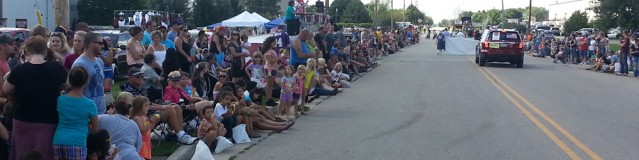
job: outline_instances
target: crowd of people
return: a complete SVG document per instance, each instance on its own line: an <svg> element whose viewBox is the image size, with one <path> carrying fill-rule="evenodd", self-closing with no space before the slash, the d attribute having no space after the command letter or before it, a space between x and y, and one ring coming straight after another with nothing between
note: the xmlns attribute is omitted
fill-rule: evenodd
<svg viewBox="0 0 639 160"><path fill-rule="evenodd" d="M244 124L246 133L251 139L260 137L255 130L271 130L278 133L288 129L295 124L294 118L309 114L309 109L306 105L321 96L333 96L352 86L353 79L377 66L381 57L400 52L400 49L419 42L418 31L411 29L384 30L378 27L371 29L353 29L351 38L344 36L344 27L330 24L321 26L315 34L307 29L302 29L297 36L290 36L285 32L285 26L279 26L277 32L265 39L258 51L251 53L247 32L223 27L216 27L209 37L204 30L195 35L191 35L184 24L175 21L168 26L158 26L150 20L141 26L128 29L131 37L126 46L127 82L115 86L114 65L118 48L110 48L110 37L103 37L91 31L86 23L79 23L74 31L59 26L51 32L40 24L31 29L31 37L24 41L18 41L6 35L0 35L0 68L1 84L0 105L2 109L0 116L0 159L80 159L151 159L152 133L159 124L166 124L178 143L188 145L203 141L213 151L220 140L234 142L233 128ZM123 90L117 95L111 95L113 86ZM194 129L187 123L191 121L198 122ZM269 107L277 107L277 111L271 112Z"/></svg>
<svg viewBox="0 0 639 160"><path fill-rule="evenodd" d="M561 40L553 37L551 33L537 32L529 35L525 38L528 41L527 50L538 53L533 56L543 58L548 56L554 59L554 63L560 62L565 63L571 63L581 65L590 65L590 70L601 72L607 72L622 76L630 76L628 72L634 70L632 77L639 78L639 37L631 36L627 30L623 34L620 40L620 49L616 51L610 48L610 41L604 32L594 33L583 33L575 32L567 35Z"/></svg>

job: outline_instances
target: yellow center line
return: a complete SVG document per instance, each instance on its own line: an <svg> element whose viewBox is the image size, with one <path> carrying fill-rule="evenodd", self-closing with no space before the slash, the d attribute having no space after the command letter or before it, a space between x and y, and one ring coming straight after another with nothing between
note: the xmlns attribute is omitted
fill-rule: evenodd
<svg viewBox="0 0 639 160"><path fill-rule="evenodd" d="M592 159L595 160L602 160L602 158L579 140L572 135L566 130L558 124L552 119L543 112L540 110L528 100L522 96L508 85L505 83L493 73L491 71L487 70L485 71L494 78L516 97L520 99L522 102L528 106L536 113L545 120L552 126L558 130L558 131L572 142Z"/></svg>
<svg viewBox="0 0 639 160"><path fill-rule="evenodd" d="M500 86L498 85L496 81L496 77L493 77L487 74L485 70L482 68L478 68L481 74L483 75L512 103L526 115L535 125L541 129L543 133L547 135L551 140L570 157L574 160L579 160L583 159L579 156L569 147L562 141L542 123L534 116L524 107L515 99L509 94ZM474 62L470 57L466 57L472 62ZM495 80L491 79L494 78Z"/></svg>

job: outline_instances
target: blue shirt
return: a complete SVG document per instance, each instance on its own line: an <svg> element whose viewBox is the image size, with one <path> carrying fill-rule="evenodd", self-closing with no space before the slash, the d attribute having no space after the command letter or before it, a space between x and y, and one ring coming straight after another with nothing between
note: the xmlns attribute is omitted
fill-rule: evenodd
<svg viewBox="0 0 639 160"><path fill-rule="evenodd" d="M167 39L171 41L172 42L174 41L177 36L178 33L172 30L168 32L167 35Z"/></svg>
<svg viewBox="0 0 639 160"><path fill-rule="evenodd" d="M164 47L167 47L167 49L170 48L176 49L176 47L173 41L168 39L167 39L164 41L160 43L166 46Z"/></svg>
<svg viewBox="0 0 639 160"><path fill-rule="evenodd" d="M291 56L290 54L290 59L289 64L293 65L296 64L306 64L307 60L307 58L302 58L298 57L297 52L294 48L293 45L291 45L290 50ZM310 54L309 51L308 47L306 43L307 42L301 42L301 50L303 53L301 54Z"/></svg>
<svg viewBox="0 0 639 160"><path fill-rule="evenodd" d="M93 117L97 116L97 112L96 107L94 102L89 99L85 97L77 98L66 95L62 95L57 98L57 109L59 117L59 122L56 129L53 140L53 144L58 145L79 146L83 147L86 146L86 141L88 133L89 119Z"/></svg>
<svg viewBox="0 0 639 160"><path fill-rule="evenodd" d="M144 47L145 46L151 45L153 41L152 42L151 33L146 31L144 33L143 40L142 38L141 43Z"/></svg>
<svg viewBox="0 0 639 160"><path fill-rule="evenodd" d="M113 144L120 150L118 156L125 160L144 160L140 157L139 152L142 147L142 136L139 128L137 124L132 120L125 116L118 114L113 115L103 114L98 115L99 127L101 129L106 129L109 133L111 140L111 144Z"/></svg>
<svg viewBox="0 0 639 160"><path fill-rule="evenodd" d="M95 60L91 60L83 54L73 63L72 67L82 67L86 69L88 73L89 77L89 82L84 88L83 92L84 96L90 99L94 102L97 107L98 114L106 113L106 108L104 100L104 62L99 58L95 58Z"/></svg>

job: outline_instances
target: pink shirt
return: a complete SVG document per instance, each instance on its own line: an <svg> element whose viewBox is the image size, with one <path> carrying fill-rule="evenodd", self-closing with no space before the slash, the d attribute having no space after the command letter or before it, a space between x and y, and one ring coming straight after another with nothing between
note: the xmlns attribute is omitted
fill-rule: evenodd
<svg viewBox="0 0 639 160"><path fill-rule="evenodd" d="M300 76L295 76L296 80L293 88L293 93L298 94L302 94L305 81L306 77L304 74L303 76L299 77Z"/></svg>
<svg viewBox="0 0 639 160"><path fill-rule="evenodd" d="M264 68L268 70L276 70L278 66L278 63L271 64L267 61L266 60L266 64ZM271 50L267 51L264 55L265 59L267 58L265 57L270 57L279 58L278 54L273 51L274 50Z"/></svg>
<svg viewBox="0 0 639 160"><path fill-rule="evenodd" d="M6 75L6 72L7 74L10 70L8 63L5 59L0 59L0 71L2 75Z"/></svg>
<svg viewBox="0 0 639 160"><path fill-rule="evenodd" d="M183 100L186 101L190 100L190 98L185 91L181 88L174 88L171 86L166 86L164 90L164 94L163 99L166 100L170 101L172 103L179 103L179 100L183 98L181 97L188 98Z"/></svg>

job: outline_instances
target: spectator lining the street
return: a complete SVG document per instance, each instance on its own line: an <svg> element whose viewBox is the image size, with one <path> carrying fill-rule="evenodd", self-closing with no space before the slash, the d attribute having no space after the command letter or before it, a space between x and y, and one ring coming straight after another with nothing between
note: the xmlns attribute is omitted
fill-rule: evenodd
<svg viewBox="0 0 639 160"><path fill-rule="evenodd" d="M189 43L189 39L190 35L186 26L181 26L178 28L179 32L178 36L174 40L177 50L179 54L177 61L179 62L181 71L185 72L190 73L190 68L191 64L189 63L193 62L193 60L190 55L191 48L193 47L191 43Z"/></svg>
<svg viewBox="0 0 639 160"><path fill-rule="evenodd" d="M148 117L149 106L150 104L149 99L143 96L138 96L133 99L132 103L131 114L131 118L138 126L141 133L142 139L142 146L139 153L141 157L147 160L151 160L151 146L152 148L151 139L151 131L156 125L160 120L161 117L160 114L154 114Z"/></svg>
<svg viewBox="0 0 639 160"><path fill-rule="evenodd" d="M153 43L148 47L148 53L153 53L151 54L155 55L155 61L158 66L159 64L159 68L161 68L163 63L166 58L167 47L163 44L161 42L163 41L163 37L164 37L161 32L162 31L154 31L150 34Z"/></svg>
<svg viewBox="0 0 639 160"><path fill-rule="evenodd" d="M96 132L91 132L87 137L87 160L107 160L120 159L120 156L118 155L119 149L117 148L113 148L113 152L110 153L109 150L112 148L111 139L107 130L103 129L100 129Z"/></svg>
<svg viewBox="0 0 639 160"><path fill-rule="evenodd" d="M285 72L284 77L281 78L281 88L279 108L279 116L282 117L288 121L294 119L294 114L292 118L290 114L289 115L290 108L293 102L293 91L296 79L293 75L293 66L286 66L284 74Z"/></svg>
<svg viewBox="0 0 639 160"><path fill-rule="evenodd" d="M77 31L73 37L73 51L71 54L67 54L64 61L64 67L66 70L70 70L73 64L78 57L80 57L81 54L84 53L84 37L86 34L86 32L82 31Z"/></svg>
<svg viewBox="0 0 639 160"><path fill-rule="evenodd" d="M634 63L634 76L635 78L639 78L639 38L637 38L631 46L630 49L630 55L632 56Z"/></svg>
<svg viewBox="0 0 639 160"><path fill-rule="evenodd" d="M250 81L257 83L256 87L259 89L263 89L266 85L266 74L264 68L264 64L265 62L264 57L261 52L255 52L252 57L252 63L247 66L245 70L247 75L250 77Z"/></svg>
<svg viewBox="0 0 639 160"><path fill-rule="evenodd" d="M102 114L98 116L99 127L108 131L110 138L111 143L115 145L119 149L118 156L123 159L130 160L143 160L139 153L142 147L143 142L142 137L140 130L138 126L134 121L129 118L130 114L131 104L127 104L127 102L117 101L114 105L114 111L113 115L107 114Z"/></svg>
<svg viewBox="0 0 639 160"><path fill-rule="evenodd" d="M99 35L95 33L90 32L85 35L84 47L85 45L85 52L73 62L73 67L82 67L86 69L89 75L90 79L88 85L85 86L84 91L84 95L94 101L97 107L98 114L102 114L106 112L106 107L104 99L104 63L101 59L96 57L102 56L100 50L102 49L103 42Z"/></svg>
<svg viewBox="0 0 639 160"><path fill-rule="evenodd" d="M278 64L279 66L278 55L275 50L276 42L274 37L269 37L264 40L260 53L264 53L264 57L266 64L264 67L266 74L266 79L265 96L267 101L265 105L270 106L276 106L277 104L273 99L273 89L277 86L276 80L278 73Z"/></svg>
<svg viewBox="0 0 639 160"><path fill-rule="evenodd" d="M84 86L87 85L89 77L87 71L83 68L77 67L70 70L68 80L71 87L71 91L64 95L59 96L57 100L57 109L59 117L59 122L55 131L53 141L54 155L54 159L87 159L87 149L86 140L90 128L92 133L98 130L97 108L94 102L84 96L83 91Z"/></svg>
<svg viewBox="0 0 639 160"><path fill-rule="evenodd" d="M141 41L144 35L141 27L135 26L130 29L129 32L132 38L128 41L127 46L126 52L127 66L128 69L135 67L137 68L141 68L143 64L143 60L144 56L148 53L146 49L142 46Z"/></svg>
<svg viewBox="0 0 639 160"><path fill-rule="evenodd" d="M212 100L213 94L213 89L215 84L218 80L211 75L210 72L208 65L206 62L201 62L196 65L193 77L192 79L193 83L193 87L200 97L201 97L206 100Z"/></svg>
<svg viewBox="0 0 639 160"><path fill-rule="evenodd" d="M115 56L119 50L118 48L111 48L109 47L111 42L110 37L103 37L103 48L100 55L98 56L104 63L104 68L103 72L104 76L104 89L107 94L106 96L112 99L112 96L110 95L112 86L114 82L115 77L114 72L113 63Z"/></svg>
<svg viewBox="0 0 639 160"><path fill-rule="evenodd" d="M222 137L226 135L226 130L223 124L216 120L215 110L216 109L211 106L209 106L201 110L202 119L198 128L198 130L197 137L204 141L205 143L209 148L212 153L215 149L217 145L218 137L222 136Z"/></svg>
<svg viewBox="0 0 639 160"><path fill-rule="evenodd" d="M145 47L147 47L151 45L155 42L152 38L153 38L152 33L153 32L157 29L156 26L157 28L155 21L154 21L150 19L149 20L148 19L144 25L145 29L145 30L143 34L143 38L141 40L141 44ZM150 52L148 53L152 53L154 52Z"/></svg>
<svg viewBox="0 0 639 160"><path fill-rule="evenodd" d="M60 89L67 79L67 74L62 65L58 62L48 61L44 60L47 49L47 41L41 37L32 37L27 40L25 45L26 51L25 55L29 61L15 67L9 75L2 88L2 93L3 97L12 96L20 106L13 108L13 125L11 141L11 152L10 159L16 159L27 151L35 149L43 155L44 159L53 159L53 148L52 143L56 127L58 123L57 99L60 94ZM34 102L33 97L38 97L38 100Z"/></svg>
<svg viewBox="0 0 639 160"><path fill-rule="evenodd" d="M66 41L67 39L63 32L55 32L51 33L50 39L49 37L48 48L52 50L56 59L56 60L62 64L64 64L65 56L70 53L69 52L69 47Z"/></svg>
<svg viewBox="0 0 639 160"><path fill-rule="evenodd" d="M156 59L155 55L151 54L147 54L144 58L144 64L141 69L135 68L131 68L130 71L134 69L134 72L138 72L138 71L143 73L143 75L133 75L133 77L138 76L142 76L144 81L144 84L142 85L142 89L147 91L147 96L148 94L150 99L155 100L160 97L161 97L162 84L160 83L165 79L159 75L156 68L152 66L157 63L155 60Z"/></svg>
<svg viewBox="0 0 639 160"><path fill-rule="evenodd" d="M245 61L244 60L245 54L242 53L242 44L240 38L240 33L236 31L233 31L227 48L228 48L231 58L229 63L231 63L231 69L232 81L235 82L239 80L243 80L243 79L246 75L244 70L242 69L245 65Z"/></svg>
<svg viewBox="0 0 639 160"><path fill-rule="evenodd" d="M167 39L168 33L167 28L164 26L159 26L158 29L162 34L162 37L161 44L165 45L168 51L169 48L176 49L174 42L171 40Z"/></svg>

